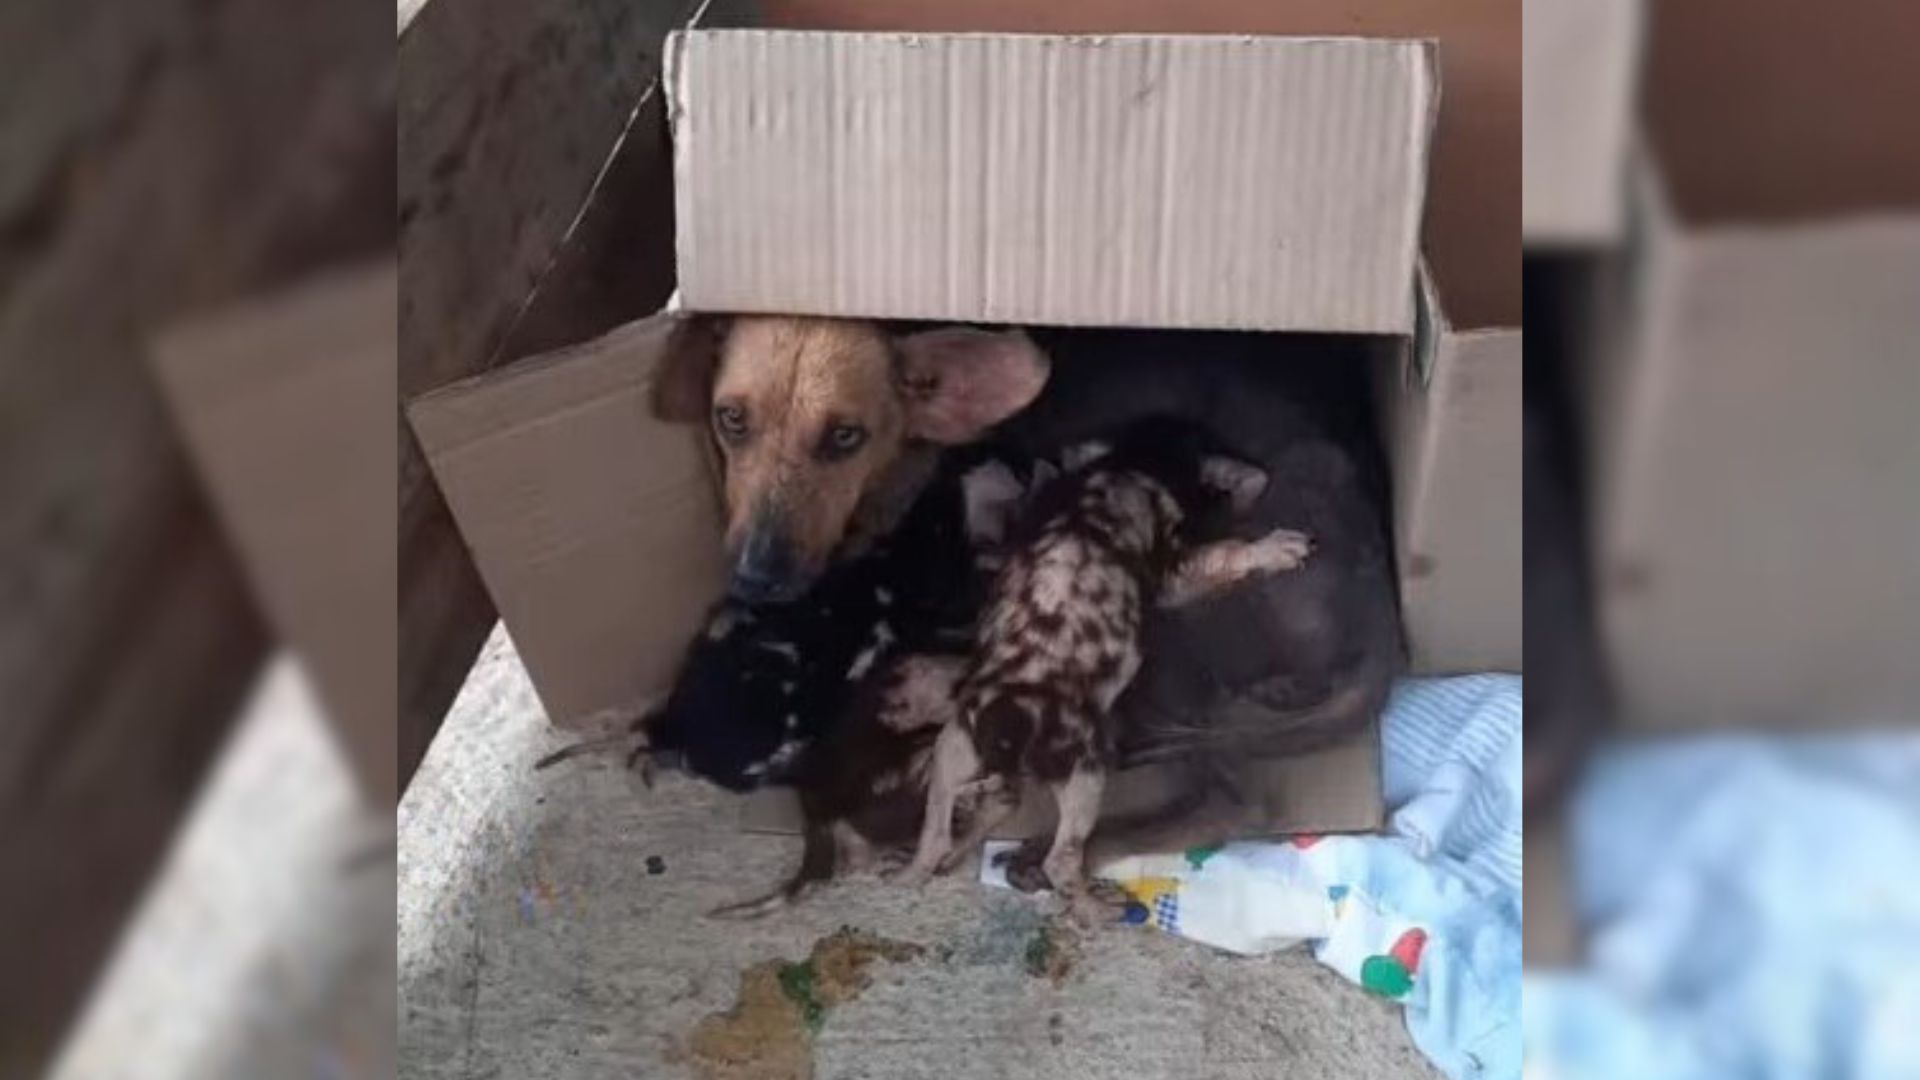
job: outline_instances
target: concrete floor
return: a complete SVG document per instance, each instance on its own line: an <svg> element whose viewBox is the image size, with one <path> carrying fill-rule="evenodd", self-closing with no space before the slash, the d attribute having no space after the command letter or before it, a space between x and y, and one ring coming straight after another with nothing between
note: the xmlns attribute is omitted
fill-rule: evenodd
<svg viewBox="0 0 1920 1080"><path fill-rule="evenodd" d="M83 1009L46 1074L52 1080L348 1080L392 1076L395 1062L394 893L387 861L393 848L392 819L363 799L302 674L284 656L270 666Z"/></svg>
<svg viewBox="0 0 1920 1080"><path fill-rule="evenodd" d="M1371 998L1299 953L1261 959L1227 957L1149 930L1113 929L1079 939L1055 928L1035 902L954 877L918 894L867 880L839 884L795 909L752 924L706 922L700 912L769 887L797 858L797 839L741 834L734 798L675 777L648 791L613 756L579 759L536 774L531 762L562 740L548 726L506 637L497 632L399 811L398 956L401 1078L673 1078L781 1080L1014 1080L1018 1078L1234 1080L1260 1078L1426 1078L1438 1076L1412 1046L1397 1008ZM865 988L851 987L831 956L803 970L820 985L782 994L766 961L798 961L843 925L923 948L914 958L873 961ZM814 1033L794 1000L820 1001ZM1051 946L1052 971L1038 971L1033 961L1041 945ZM749 1003L730 1019L747 975Z"/></svg>

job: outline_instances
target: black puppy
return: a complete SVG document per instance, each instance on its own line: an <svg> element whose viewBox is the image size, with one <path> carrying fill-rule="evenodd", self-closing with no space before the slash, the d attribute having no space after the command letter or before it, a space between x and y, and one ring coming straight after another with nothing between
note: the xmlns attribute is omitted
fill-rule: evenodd
<svg viewBox="0 0 1920 1080"><path fill-rule="evenodd" d="M751 606L722 600L689 647L670 694L632 724L642 741L629 763L647 755L650 765L681 768L730 790L746 792L768 782L788 782L806 747L830 730L868 674L900 651L926 653L953 649L969 641L981 591L992 570L993 551L1010 513L1036 474L1032 460L985 446L948 451L895 529L875 540L864 553L834 564L799 601ZM550 755L545 766L589 743Z"/></svg>

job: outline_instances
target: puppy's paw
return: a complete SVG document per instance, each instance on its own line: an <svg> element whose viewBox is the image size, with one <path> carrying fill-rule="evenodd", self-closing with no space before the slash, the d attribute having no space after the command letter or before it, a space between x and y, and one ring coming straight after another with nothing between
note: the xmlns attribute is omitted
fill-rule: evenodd
<svg viewBox="0 0 1920 1080"><path fill-rule="evenodd" d="M1122 912L1135 900L1119 883L1103 879L1092 879L1088 884L1086 892L1090 898L1107 907Z"/></svg>
<svg viewBox="0 0 1920 1080"><path fill-rule="evenodd" d="M1304 532L1283 528L1274 530L1251 546L1256 569L1271 572L1283 572L1297 569L1309 556L1313 548L1312 538Z"/></svg>
<svg viewBox="0 0 1920 1080"><path fill-rule="evenodd" d="M1120 924L1124 921L1127 903L1126 893L1116 887L1111 891L1090 885L1076 891L1066 899L1066 911L1074 923L1084 929L1092 929Z"/></svg>
<svg viewBox="0 0 1920 1080"><path fill-rule="evenodd" d="M1002 853L997 858L998 864L1004 867L1007 883L1015 889L1028 894L1050 891L1051 884L1042 866L1045 848L1028 843Z"/></svg>
<svg viewBox="0 0 1920 1080"><path fill-rule="evenodd" d="M914 889L923 888L932 878L938 863L917 858L903 866L888 869L882 872L882 879L890 884L905 888Z"/></svg>
<svg viewBox="0 0 1920 1080"><path fill-rule="evenodd" d="M969 854L968 850L960 849L949 853L936 864L934 871L934 876L945 876L950 874L961 866L967 859Z"/></svg>

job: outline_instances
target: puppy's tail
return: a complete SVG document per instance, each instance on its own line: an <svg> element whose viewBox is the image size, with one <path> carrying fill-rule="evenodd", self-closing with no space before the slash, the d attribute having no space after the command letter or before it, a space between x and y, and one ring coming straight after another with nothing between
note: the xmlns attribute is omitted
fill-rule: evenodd
<svg viewBox="0 0 1920 1080"><path fill-rule="evenodd" d="M808 823L801 864L794 876L773 892L759 898L728 905L711 910L707 917L715 920L742 921L755 920L792 906L819 885L831 879L837 863L837 847L831 826L824 823Z"/></svg>
<svg viewBox="0 0 1920 1080"><path fill-rule="evenodd" d="M633 748L628 760L630 768L635 759L649 749L648 731L663 707L630 703L598 711L578 726L602 730L603 734L580 739L542 757L533 765L536 771L543 770L562 761L606 747L624 745Z"/></svg>

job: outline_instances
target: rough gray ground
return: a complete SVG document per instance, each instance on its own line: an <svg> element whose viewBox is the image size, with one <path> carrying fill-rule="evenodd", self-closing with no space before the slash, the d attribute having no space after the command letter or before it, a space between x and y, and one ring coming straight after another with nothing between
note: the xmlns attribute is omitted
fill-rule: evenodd
<svg viewBox="0 0 1920 1080"><path fill-rule="evenodd" d="M562 738L548 727L509 643L497 632L399 811L400 1076L404 1078L677 1078L701 1076L686 1047L701 1019L733 1007L742 971L770 959L800 960L824 936L844 925L927 947L919 959L873 965L866 992L828 1011L810 1049L817 1080L1016 1080L1022 1078L1233 1080L1260 1078L1426 1078L1438 1075L1413 1048L1397 1007L1370 998L1299 952L1260 960L1229 957L1149 930L1111 929L1086 940L1058 981L1029 971L1028 952L1045 921L1033 901L955 877L915 894L868 879L838 884L790 911L748 924L706 922L700 913L774 884L797 857L797 839L742 834L734 798L674 777L648 792L615 756L584 758L535 774L531 762Z"/></svg>
<svg viewBox="0 0 1920 1080"><path fill-rule="evenodd" d="M53 1080L292 1080L355 1080L392 1075L395 1061L393 895L391 823L383 809L362 798L302 675L284 658L269 668L77 1021L47 1075Z"/></svg>

